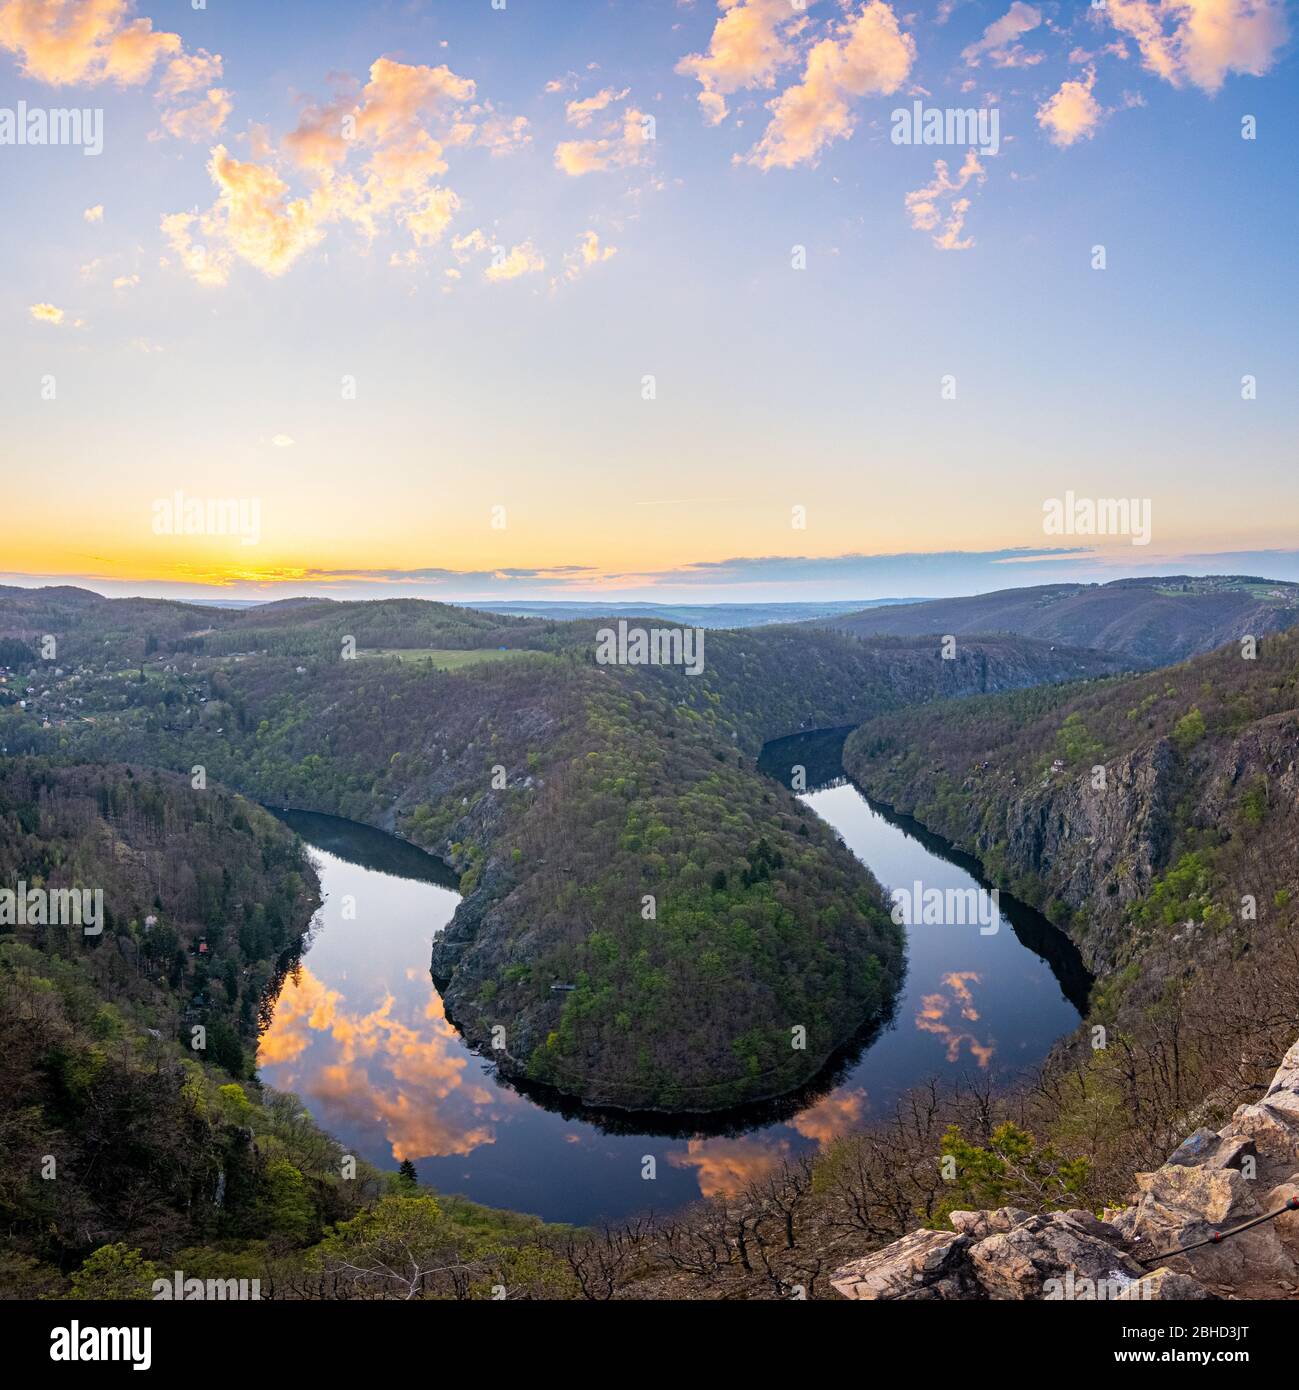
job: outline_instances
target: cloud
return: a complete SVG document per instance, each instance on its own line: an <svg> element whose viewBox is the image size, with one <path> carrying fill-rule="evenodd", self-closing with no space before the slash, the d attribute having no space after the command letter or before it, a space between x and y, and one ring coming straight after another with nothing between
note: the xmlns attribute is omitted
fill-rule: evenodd
<svg viewBox="0 0 1299 1390"><path fill-rule="evenodd" d="M808 54L802 79L768 104L773 115L762 138L746 158L764 171L776 167L791 168L801 163L815 164L828 143L851 136L855 125L853 101L868 95L887 95L897 90L909 75L915 55L914 39L900 30L894 11L881 0L871 0L853 17L833 27L833 36L817 41Z"/></svg>
<svg viewBox="0 0 1299 1390"><path fill-rule="evenodd" d="M117 277L112 281L112 288L116 290L123 290L133 288L140 284L140 276L137 274L130 274Z"/></svg>
<svg viewBox="0 0 1299 1390"><path fill-rule="evenodd" d="M617 254L617 248L601 244L598 234L592 230L587 230L584 234L576 251L565 256L565 265L564 278L570 281L577 279L585 270L595 265L607 262Z"/></svg>
<svg viewBox="0 0 1299 1390"><path fill-rule="evenodd" d="M1044 54L1028 52L1016 41L1021 35L1038 27L1041 23L1041 11L1021 0L1015 0L1006 14L988 26L981 39L962 50L962 57L968 66L977 67L985 55L997 67L1024 67L1034 65L1042 61Z"/></svg>
<svg viewBox="0 0 1299 1390"><path fill-rule="evenodd" d="M234 260L241 260L271 276L280 275L322 241L330 224L349 223L370 242L394 225L408 232L415 250L438 243L461 206L458 194L436 181L447 171L446 142L478 142L499 154L529 140L526 118L500 118L485 104L463 109L457 104L474 98L476 84L445 67L411 66L383 57L372 63L365 87L343 88L327 103L307 105L283 143L284 160L279 160L266 133L258 128L251 161L235 160L224 146L214 148L208 170L220 193L207 212L177 213L163 219L163 231L185 268L200 284L226 284ZM286 161L315 185L306 194L295 197L280 166ZM393 254L389 263L409 266L418 256ZM440 140L427 127L440 121Z"/></svg>
<svg viewBox="0 0 1299 1390"><path fill-rule="evenodd" d="M413 206L401 214L402 224L411 235L417 246L429 246L439 241L461 205L460 199L451 189L435 186L420 194Z"/></svg>
<svg viewBox="0 0 1299 1390"><path fill-rule="evenodd" d="M131 17L134 7L130 0L1 0L0 5L0 48L16 53L23 76L54 85L113 83L122 87L144 84L162 58L179 54L183 48L179 35L154 31L151 19Z"/></svg>
<svg viewBox="0 0 1299 1390"><path fill-rule="evenodd" d="M532 137L529 120L524 116L507 117L503 115L489 114L476 129L473 140L474 145L488 149L493 156L502 156L511 154L532 144Z"/></svg>
<svg viewBox="0 0 1299 1390"><path fill-rule="evenodd" d="M868 1103L865 1091L859 1088L836 1090L792 1118L789 1123L797 1132L823 1146L827 1146L839 1137L860 1127Z"/></svg>
<svg viewBox="0 0 1299 1390"><path fill-rule="evenodd" d="M621 123L608 127L610 134L603 138L562 142L555 148L554 161L556 167L572 177L636 166L645 162L649 151L651 119L635 107L627 107L621 118Z"/></svg>
<svg viewBox="0 0 1299 1390"><path fill-rule="evenodd" d="M946 1058L949 1063L957 1063L963 1049L967 1049L980 1068L987 1069L995 1052L995 1043L982 1044L974 1034L962 1027L962 1023L976 1022L980 1019L969 985L981 983L981 977L976 972L952 972L942 977L942 983L951 993L936 993L923 996L915 1021L918 1030L936 1035L943 1040L946 1050ZM948 1021L949 1010L957 1015L962 1022Z"/></svg>
<svg viewBox="0 0 1299 1390"><path fill-rule="evenodd" d="M452 242L452 253L462 265L474 256L490 253L491 263L484 273L484 280L495 283L505 282L528 274L542 272L546 266L544 258L531 241L526 241L506 251L504 247L491 242L479 228L455 238Z"/></svg>
<svg viewBox="0 0 1299 1390"><path fill-rule="evenodd" d="M788 1143L782 1140L774 1144L751 1138L725 1138L689 1139L685 1152L675 1151L668 1154L668 1163L676 1169L696 1169L701 1193L705 1197L726 1197L740 1193L751 1183L758 1182L776 1171L788 1150Z"/></svg>
<svg viewBox="0 0 1299 1390"><path fill-rule="evenodd" d="M1174 86L1190 83L1209 93L1217 93L1230 73L1260 76L1270 70L1289 33L1283 0L1139 0L1108 0L1105 13L1116 29L1136 42L1145 67Z"/></svg>
<svg viewBox="0 0 1299 1390"><path fill-rule="evenodd" d="M102 204L99 204L84 210L83 215L84 220L90 224L102 223L104 214L104 208Z"/></svg>
<svg viewBox="0 0 1299 1390"><path fill-rule="evenodd" d="M212 150L208 170L220 193L210 217L225 243L236 256L270 276L282 275L302 254L322 240L320 205L307 198L289 199L289 188L273 169L261 164L236 160L220 145Z"/></svg>
<svg viewBox="0 0 1299 1390"><path fill-rule="evenodd" d="M596 114L605 109L613 102L625 100L631 89L625 89L616 93L612 87L603 89L591 97L571 100L566 104L565 113L568 122L579 127L588 126Z"/></svg>
<svg viewBox="0 0 1299 1390"><path fill-rule="evenodd" d="M208 286L225 285L235 257L273 277L284 274L303 253L323 239L321 203L310 199L289 199L289 188L272 168L266 165L235 160L222 144L213 148L207 168L220 193L213 207L201 215L181 213L162 217L161 229L183 265L198 283ZM194 242L195 229L208 240L207 246Z"/></svg>
<svg viewBox="0 0 1299 1390"><path fill-rule="evenodd" d="M210 88L202 98L189 106L174 106L164 110L161 117L164 128L173 136L194 141L210 141L220 133L233 108L230 92L220 88Z"/></svg>
<svg viewBox="0 0 1299 1390"><path fill-rule="evenodd" d="M795 61L798 55L788 38L801 31L808 21L786 0L717 0L723 13L714 26L707 53L686 55L676 66L677 73L695 78L703 89L697 97L708 123L718 125L729 114L725 97L741 89L772 88L779 69Z"/></svg>
<svg viewBox="0 0 1299 1390"><path fill-rule="evenodd" d="M271 443L278 448L288 448L293 446L295 442L293 438L284 434L277 434L272 437Z"/></svg>
<svg viewBox="0 0 1299 1390"><path fill-rule="evenodd" d="M161 98L170 98L213 85L220 80L223 74L223 58L219 55L213 55L203 48L191 53L180 53L168 63L157 89L157 95Z"/></svg>
<svg viewBox="0 0 1299 1390"><path fill-rule="evenodd" d="M950 178L946 160L935 160L933 182L905 195L905 204L914 229L931 232L933 244L942 250L965 250L975 245L973 238L960 239L971 200L967 197L957 198L952 196L962 192L973 178L979 186L986 180L986 172L975 150L970 148L955 179Z"/></svg>
<svg viewBox="0 0 1299 1390"><path fill-rule="evenodd" d="M112 83L124 87L141 85L149 80L160 63L166 63L156 90L164 131L189 140L211 140L221 131L233 108L231 93L216 85L222 74L222 58L203 49L187 53L178 34L154 31L151 19L133 16L133 0L0 0L0 48L16 52L23 75L55 85Z"/></svg>
<svg viewBox="0 0 1299 1390"><path fill-rule="evenodd" d="M1091 139L1105 114L1093 94L1096 75L1094 67L1080 80L1067 80L1037 111L1037 121L1055 145L1067 147L1084 138Z"/></svg>
<svg viewBox="0 0 1299 1390"><path fill-rule="evenodd" d="M505 282L525 275L545 271L545 260L529 240L523 243L515 246L505 255L499 258L494 257L493 261L483 275L486 280L493 283Z"/></svg>
<svg viewBox="0 0 1299 1390"><path fill-rule="evenodd" d="M33 320L37 322L47 323L54 326L62 325L65 317L63 310L47 302L42 302L29 306L29 312Z"/></svg>

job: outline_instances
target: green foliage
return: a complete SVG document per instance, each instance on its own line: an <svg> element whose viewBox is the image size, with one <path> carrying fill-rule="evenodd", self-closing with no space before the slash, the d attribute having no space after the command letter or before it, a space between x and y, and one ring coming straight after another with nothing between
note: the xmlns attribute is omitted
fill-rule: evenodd
<svg viewBox="0 0 1299 1390"><path fill-rule="evenodd" d="M945 1194L930 1222L936 1226L953 1211L1018 1206L1033 1210L1075 1207L1086 1184L1089 1166L1087 1158L1065 1159L1049 1145L1040 1145L1033 1135L1009 1120L997 1125L983 1146L968 1141L958 1126L949 1127L942 1139L942 1161L954 1160L955 1177L945 1181Z"/></svg>
<svg viewBox="0 0 1299 1390"><path fill-rule="evenodd" d="M1203 921L1211 914L1213 902L1214 874L1209 851L1197 850L1185 854L1158 879L1138 911L1143 920L1160 922L1171 927L1187 921Z"/></svg>
<svg viewBox="0 0 1299 1390"><path fill-rule="evenodd" d="M70 1298L97 1301L147 1300L152 1298L152 1283L161 1276L156 1265L143 1257L140 1250L129 1248L125 1243L117 1242L96 1249L71 1276Z"/></svg>
<svg viewBox="0 0 1299 1390"><path fill-rule="evenodd" d="M1056 743L1065 762L1070 765L1093 764L1103 758L1104 745L1089 734L1080 714L1075 711L1066 717L1057 735Z"/></svg>
<svg viewBox="0 0 1299 1390"><path fill-rule="evenodd" d="M1182 752L1188 752L1206 736L1206 726L1204 718L1197 705L1175 722L1172 732L1172 738Z"/></svg>
<svg viewBox="0 0 1299 1390"><path fill-rule="evenodd" d="M265 1200L266 1221L271 1233L284 1237L296 1244L305 1244L316 1223L315 1213L306 1182L301 1172L291 1163L284 1159L270 1161L265 1174Z"/></svg>

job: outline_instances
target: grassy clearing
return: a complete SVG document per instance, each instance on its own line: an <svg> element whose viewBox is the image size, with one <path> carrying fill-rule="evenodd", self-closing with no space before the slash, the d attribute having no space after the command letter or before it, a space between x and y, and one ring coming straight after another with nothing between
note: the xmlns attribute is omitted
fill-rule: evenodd
<svg viewBox="0 0 1299 1390"><path fill-rule="evenodd" d="M508 650L490 649L457 650L428 648L408 648L402 649L383 648L360 651L357 655L374 658L385 657L413 663L429 662L438 670L457 670L478 663L519 657L538 653L512 649Z"/></svg>

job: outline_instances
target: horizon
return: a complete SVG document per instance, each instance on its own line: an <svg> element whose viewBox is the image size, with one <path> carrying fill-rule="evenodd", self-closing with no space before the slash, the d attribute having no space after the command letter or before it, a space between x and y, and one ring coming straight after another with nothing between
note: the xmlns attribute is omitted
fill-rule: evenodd
<svg viewBox="0 0 1299 1390"><path fill-rule="evenodd" d="M196 596L148 593L128 588L128 592L112 593L85 584L51 583L0 585L35 592L52 588L73 588L110 601L149 600L241 610L287 602L379 603L405 599L490 612L522 614L528 609L585 609L613 615L615 609L636 610L657 608L682 611L766 609L781 608L844 610L915 605L950 598L976 598L1023 589L1069 586L1098 588L1126 583L1153 584L1179 579L1225 579L1299 586L1299 582L1261 573L1229 572L1196 573L1171 571L1159 574L1131 574L1116 579L1058 580L1049 583L1016 585L933 596L901 595L824 599L755 599L733 598L713 601L657 598L625 599L610 595L574 598L457 599L400 592L347 595L336 593L287 592L256 598L215 597L209 593Z"/></svg>

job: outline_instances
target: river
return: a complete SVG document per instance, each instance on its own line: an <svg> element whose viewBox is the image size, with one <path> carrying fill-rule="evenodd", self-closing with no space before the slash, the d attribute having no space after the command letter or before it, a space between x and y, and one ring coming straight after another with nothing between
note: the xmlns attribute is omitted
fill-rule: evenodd
<svg viewBox="0 0 1299 1390"><path fill-rule="evenodd" d="M303 837L319 870L324 898L299 965L286 981L259 1049L259 1074L266 1084L297 1093L317 1121L359 1156L386 1169L409 1157L426 1185L485 1203L577 1225L679 1207L703 1195L723 1195L774 1168L783 1159L868 1122L905 1088L927 1078L1009 1073L1033 1065L1079 1020L1090 982L1072 945L1037 913L1002 898L1000 913L982 925L907 927L907 975L891 1019L855 1040L811 1087L778 1103L722 1115L688 1131L661 1117L600 1114L504 1083L448 1022L428 969L432 937L448 923L459 900L454 875L436 859L382 832L331 817L287 812L282 817ZM872 805L842 774L840 730L778 741L764 749L762 768L788 785L792 767L807 768L806 800L887 888L923 883L926 889L977 888L973 866L912 823ZM644 1179L647 1155L656 1158L654 1180Z"/></svg>

